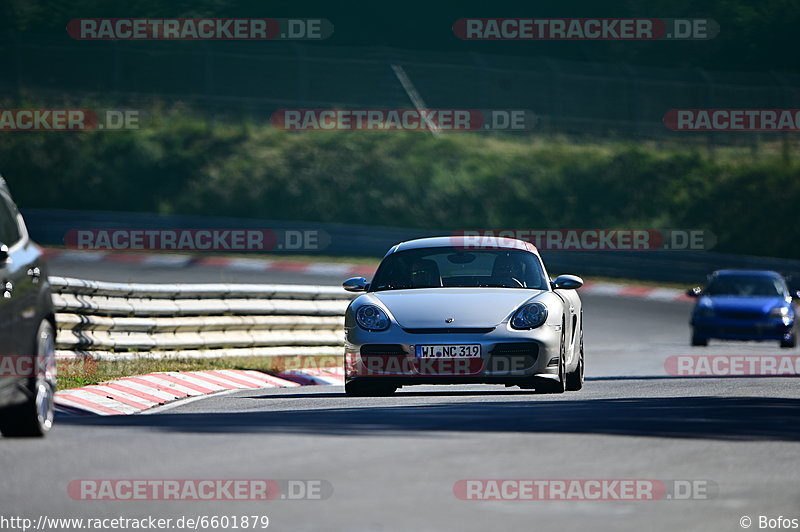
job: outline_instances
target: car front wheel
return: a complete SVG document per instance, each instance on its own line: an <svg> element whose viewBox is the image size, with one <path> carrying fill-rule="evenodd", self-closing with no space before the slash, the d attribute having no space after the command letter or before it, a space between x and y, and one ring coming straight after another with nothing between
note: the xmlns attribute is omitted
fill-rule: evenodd
<svg viewBox="0 0 800 532"><path fill-rule="evenodd" d="M391 395L396 391L397 387L392 385L376 382L355 381L345 382L345 392L348 396L361 397L387 396Z"/></svg>
<svg viewBox="0 0 800 532"><path fill-rule="evenodd" d="M692 332L691 341L691 345L694 346L707 346L708 344L708 339L700 336L693 330Z"/></svg>
<svg viewBox="0 0 800 532"><path fill-rule="evenodd" d="M581 332L579 351L579 359L578 364L575 370L567 374L566 383L566 387L567 391L577 391L583 388L584 380L584 372L585 374L584 359L583 332Z"/></svg>
<svg viewBox="0 0 800 532"><path fill-rule="evenodd" d="M792 348L796 347L797 340L797 336L794 332L789 335L789 337L784 339L780 341L780 348Z"/></svg>
<svg viewBox="0 0 800 532"><path fill-rule="evenodd" d="M6 437L41 437L48 433L53 426L56 379L55 342L55 332L51 323L43 319L38 329L35 346L36 360L36 376L29 379L28 388L29 399L25 403L5 409L0 415L0 432Z"/></svg>

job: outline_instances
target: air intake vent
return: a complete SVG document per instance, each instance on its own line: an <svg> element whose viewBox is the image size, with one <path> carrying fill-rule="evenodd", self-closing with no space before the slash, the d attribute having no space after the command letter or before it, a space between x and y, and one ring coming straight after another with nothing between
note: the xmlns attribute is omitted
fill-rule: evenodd
<svg viewBox="0 0 800 532"><path fill-rule="evenodd" d="M492 356L503 355L527 355L535 357L538 356L539 344L534 342L517 342L515 343L504 343L496 344L491 352Z"/></svg>
<svg viewBox="0 0 800 532"><path fill-rule="evenodd" d="M407 354L402 345L396 344L369 344L361 346L361 350L360 352L361 356L403 356Z"/></svg>
<svg viewBox="0 0 800 532"><path fill-rule="evenodd" d="M482 334L492 332L496 327L486 327L484 328L404 328L403 330L411 334Z"/></svg>
<svg viewBox="0 0 800 532"><path fill-rule="evenodd" d="M492 349L488 364L487 370L494 373L520 371L528 369L535 365L538 356L539 344L532 342L527 343L520 342L516 343L508 343L498 344Z"/></svg>

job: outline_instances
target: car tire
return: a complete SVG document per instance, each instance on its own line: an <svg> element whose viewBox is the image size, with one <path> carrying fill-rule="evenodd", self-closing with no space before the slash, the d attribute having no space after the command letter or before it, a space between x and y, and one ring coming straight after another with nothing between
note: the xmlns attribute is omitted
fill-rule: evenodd
<svg viewBox="0 0 800 532"><path fill-rule="evenodd" d="M708 339L700 336L693 330L691 338L691 345L694 346L707 346L708 344Z"/></svg>
<svg viewBox="0 0 800 532"><path fill-rule="evenodd" d="M55 331L53 326L48 320L42 320L38 328L35 342L36 364L36 376L29 379L28 388L29 398L25 403L7 408L0 415L0 432L6 437L41 437L47 434L52 427L54 417L56 378L55 343Z"/></svg>
<svg viewBox="0 0 800 532"><path fill-rule="evenodd" d="M797 337L796 333L792 333L789 339L787 340L781 340L780 343L780 347L783 348L792 348L796 347L797 341Z"/></svg>
<svg viewBox="0 0 800 532"><path fill-rule="evenodd" d="M574 371L567 373L566 380L566 391L577 391L583 388L584 380L584 371L585 373L584 357L583 334L581 330L579 358L578 365Z"/></svg>
<svg viewBox="0 0 800 532"><path fill-rule="evenodd" d="M565 348L565 342L566 340L564 322L562 320L562 329L558 373L558 379L556 380L547 379L536 385L535 392L541 394L560 394L566 391Z"/></svg>
<svg viewBox="0 0 800 532"><path fill-rule="evenodd" d="M356 397L366 397L387 396L392 395L398 387L381 383L377 383L360 381L351 381L345 383L345 391L346 395Z"/></svg>

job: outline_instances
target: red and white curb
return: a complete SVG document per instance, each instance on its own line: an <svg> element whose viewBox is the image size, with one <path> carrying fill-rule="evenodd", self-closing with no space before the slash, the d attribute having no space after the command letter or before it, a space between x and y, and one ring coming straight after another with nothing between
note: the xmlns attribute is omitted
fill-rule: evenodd
<svg viewBox="0 0 800 532"><path fill-rule="evenodd" d="M344 369L341 367L334 367L332 368L320 368L296 370L288 370L278 374L278 377L294 381L302 385L344 385Z"/></svg>
<svg viewBox="0 0 800 532"><path fill-rule="evenodd" d="M286 378L250 370L220 370L152 373L144 375L127 377L94 385L56 392L55 402L60 411L108 415L125 415L134 414L183 399L239 389L253 389L279 387L293 387L312 384L343 384L343 372L338 368L295 370ZM337 380L336 375L342 375Z"/></svg>
<svg viewBox="0 0 800 532"><path fill-rule="evenodd" d="M235 257L210 256L204 257L181 254L156 254L129 252L86 251L51 249L45 249L46 258L50 260L56 259L73 262L94 263L100 262L133 264L164 268L183 268L189 266L207 266L235 271L264 272L277 271L311 275L336 275L345 278L349 276L371 276L377 270L374 266L329 262L307 262Z"/></svg>
<svg viewBox="0 0 800 532"><path fill-rule="evenodd" d="M86 251L45 249L47 259L58 258L62 260L77 262L103 262L137 264L144 266L181 268L189 266L208 266L230 270L258 272L277 271L311 275L339 276L343 279L352 276L361 276L370 277L375 273L376 267L346 263L286 261L253 258L209 257L201 257L179 254L159 254L127 252ZM587 281L581 289L580 293L665 301L690 301L689 297L681 290L668 288L605 282L597 282Z"/></svg>
<svg viewBox="0 0 800 532"><path fill-rule="evenodd" d="M579 290L580 294L602 295L616 297L627 297L651 300L664 301L691 301L692 299L683 291L678 289L637 285L631 285L615 283L599 282L594 282L588 281Z"/></svg>

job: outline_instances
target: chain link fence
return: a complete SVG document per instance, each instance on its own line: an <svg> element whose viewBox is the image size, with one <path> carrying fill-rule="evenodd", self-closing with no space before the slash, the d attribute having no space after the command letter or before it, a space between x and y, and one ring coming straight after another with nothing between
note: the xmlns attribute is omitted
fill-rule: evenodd
<svg viewBox="0 0 800 532"><path fill-rule="evenodd" d="M762 140L787 139L787 133L690 133L669 131L661 121L667 110L678 108L800 108L800 75L774 72L750 73L718 72L700 69L672 69L558 60L544 57L501 56L475 53L418 52L393 49L333 47L326 43L242 42L74 41L65 36L6 33L0 35L0 54L6 67L0 88L12 104L27 101L51 103L89 101L146 108L159 101L169 106L183 105L202 110L211 120L244 119L258 123L267 122L273 111L283 108L407 108L413 105L391 66L401 66L429 108L484 109L525 109L538 117L533 132L539 134L705 142L714 144L748 144L756 147Z"/></svg>

